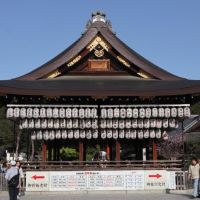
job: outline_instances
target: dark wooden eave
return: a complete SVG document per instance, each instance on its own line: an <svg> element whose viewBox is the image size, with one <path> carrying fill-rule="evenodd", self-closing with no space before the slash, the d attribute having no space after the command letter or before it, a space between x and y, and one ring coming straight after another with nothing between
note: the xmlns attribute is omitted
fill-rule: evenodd
<svg viewBox="0 0 200 200"><path fill-rule="evenodd" d="M143 97L158 96L170 96L194 94L200 94L200 81L190 80L157 80L136 78L131 76L112 76L114 77L96 76L85 77L81 76L66 76L66 77L44 80L35 80L31 81L23 80L16 80L0 81L0 93L5 94L31 95L54 96L139 96Z"/></svg>

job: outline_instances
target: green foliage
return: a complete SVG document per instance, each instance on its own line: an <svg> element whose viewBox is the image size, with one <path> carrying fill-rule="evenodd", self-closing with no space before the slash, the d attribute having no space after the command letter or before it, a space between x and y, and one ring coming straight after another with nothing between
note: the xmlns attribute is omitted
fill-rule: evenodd
<svg viewBox="0 0 200 200"><path fill-rule="evenodd" d="M97 147L92 147L94 146L90 147L92 146L87 147L86 152L86 161L91 161L92 159L93 157L94 159L95 154L99 152L100 150L100 146L98 145L95 146Z"/></svg>
<svg viewBox="0 0 200 200"><path fill-rule="evenodd" d="M195 104L191 107L191 113L194 114L200 115L200 102L199 102Z"/></svg>
<svg viewBox="0 0 200 200"><path fill-rule="evenodd" d="M77 149L66 147L62 147L64 148L60 149L60 154L61 160L67 161L78 160L79 154L76 150Z"/></svg>

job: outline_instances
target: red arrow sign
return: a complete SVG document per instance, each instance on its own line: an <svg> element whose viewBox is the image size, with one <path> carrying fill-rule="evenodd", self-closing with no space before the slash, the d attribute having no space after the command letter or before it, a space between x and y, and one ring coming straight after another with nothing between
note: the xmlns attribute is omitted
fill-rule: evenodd
<svg viewBox="0 0 200 200"><path fill-rule="evenodd" d="M157 178L158 179L162 177L160 174L156 174L154 175L149 175L149 178Z"/></svg>
<svg viewBox="0 0 200 200"><path fill-rule="evenodd" d="M39 176L35 175L30 178L37 180L38 179L44 179L46 177L44 176Z"/></svg>

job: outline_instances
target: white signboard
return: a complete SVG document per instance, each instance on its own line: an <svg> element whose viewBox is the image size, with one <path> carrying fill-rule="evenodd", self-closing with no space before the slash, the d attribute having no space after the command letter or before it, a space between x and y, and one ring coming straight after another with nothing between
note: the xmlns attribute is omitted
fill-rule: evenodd
<svg viewBox="0 0 200 200"><path fill-rule="evenodd" d="M30 172L26 172L26 191L49 191L49 172L32 171Z"/></svg>
<svg viewBox="0 0 200 200"><path fill-rule="evenodd" d="M176 189L175 176L175 172L168 172L164 170L123 170L121 171L61 171L39 172L26 172L26 187L27 191L66 191L89 190L142 190L165 189Z"/></svg>
<svg viewBox="0 0 200 200"><path fill-rule="evenodd" d="M144 171L145 176L144 187L145 190L149 190L166 189L167 187L166 174L166 170L146 170L148 171Z"/></svg>
<svg viewBox="0 0 200 200"><path fill-rule="evenodd" d="M175 173L177 172L171 171L167 171L167 189L176 189L176 179L175 178L176 174Z"/></svg>

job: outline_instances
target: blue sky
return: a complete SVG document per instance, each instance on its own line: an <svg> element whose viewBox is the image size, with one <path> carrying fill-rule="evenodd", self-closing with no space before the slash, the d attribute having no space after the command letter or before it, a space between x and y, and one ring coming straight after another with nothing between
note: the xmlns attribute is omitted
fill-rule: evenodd
<svg viewBox="0 0 200 200"><path fill-rule="evenodd" d="M99 10L103 11L107 14L107 18L112 21L113 30L118 34L116 35L137 52L159 66L177 75L192 79L200 79L200 0L75 0L71 1L65 0L16 0L0 0L0 79L10 79L24 74L38 67L55 56L67 47L77 39L85 29L85 25L90 16L93 11Z"/></svg>

